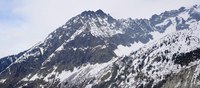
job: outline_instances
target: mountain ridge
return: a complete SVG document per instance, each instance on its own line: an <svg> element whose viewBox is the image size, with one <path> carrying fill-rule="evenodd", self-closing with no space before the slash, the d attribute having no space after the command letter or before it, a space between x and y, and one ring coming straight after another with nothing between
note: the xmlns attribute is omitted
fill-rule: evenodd
<svg viewBox="0 0 200 88"><path fill-rule="evenodd" d="M8 57L5 60L9 59L8 64L2 66L0 74L0 86L5 87L50 87L64 87L68 88L79 87L96 87L96 88L104 86L105 87L111 86L115 87L119 86L123 87L124 85L117 82L126 82L125 79L128 80L126 76L123 72L129 72L130 67L125 66L130 64L127 64L126 59L131 60L133 58L129 55L137 55L137 52L141 51L141 48L135 50L135 46L137 43L139 48L145 45L148 46L149 42L155 42L155 40L159 41L163 38L167 38L167 45L170 40L169 46L175 42L171 41L177 37L172 37L168 39L167 36L172 35L181 31L178 35L183 35L189 31L195 30L199 28L199 10L200 6L197 5L187 9L183 7L178 10L167 11L158 15L154 15L149 19L115 19L101 10L93 11L85 11L78 15L72 18L63 25L51 33L43 42L39 43L33 47L22 53L17 56L13 56L10 60ZM138 66L137 71L141 73L143 68L142 63L138 62L135 66L139 65ZM192 44L196 42L196 39L192 37L189 37L188 43ZM148 81L150 87L157 85L154 81ZM117 70L120 67L127 69L121 72ZM145 84L138 84L136 83L138 88L141 86L143 88ZM198 36L198 30L195 35L192 33L187 35ZM4 59L0 59L0 63L4 63ZM174 62L179 63L181 60L178 59ZM141 55L141 57L134 59L136 60L142 57L147 55ZM193 61L199 60L195 58L191 60ZM184 53L188 53L193 50L190 50ZM118 49L119 53L114 52ZM138 78L143 80L142 76ZM185 57L181 55L181 56L176 58ZM187 31L182 34L181 33L183 31ZM117 54L122 53L122 56ZM188 64L187 61L183 64ZM121 63L125 63L124 65L119 64ZM127 46L130 50L128 52ZM154 49L150 49L151 52ZM113 77L119 77L116 79ZM159 82L163 83L162 80ZM164 46L160 44L159 46ZM136 73L140 75L142 74Z"/></svg>

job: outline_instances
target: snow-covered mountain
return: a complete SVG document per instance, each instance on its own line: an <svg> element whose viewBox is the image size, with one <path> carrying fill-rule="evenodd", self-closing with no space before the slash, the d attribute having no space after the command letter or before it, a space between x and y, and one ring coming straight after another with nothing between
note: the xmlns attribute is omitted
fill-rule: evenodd
<svg viewBox="0 0 200 88"><path fill-rule="evenodd" d="M154 15L149 19L115 19L101 10L93 11L86 11L72 18L62 26L57 29L50 34L48 36L44 41L38 43L29 49L16 55L8 56L0 59L0 87L11 88L21 87L36 88L41 87L54 88L58 87L65 88L121 88L172 88L176 87L185 88L191 87L192 88L196 87L196 88L200 87L199 82L200 78L199 78L200 38L199 34L200 34L200 5L195 5L189 8L182 7L177 10L166 11L158 15Z"/></svg>

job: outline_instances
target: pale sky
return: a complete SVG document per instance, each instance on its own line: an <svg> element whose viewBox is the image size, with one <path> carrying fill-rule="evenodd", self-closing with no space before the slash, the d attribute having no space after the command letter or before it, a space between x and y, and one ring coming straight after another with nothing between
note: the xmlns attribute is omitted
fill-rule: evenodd
<svg viewBox="0 0 200 88"><path fill-rule="evenodd" d="M112 16L117 19L124 18L150 18L154 13L159 14L166 10L171 10L180 8L181 6L190 7L195 4L199 4L200 0L0 0L0 54L0 58L8 55L16 54L29 48L40 41L44 40L50 32L54 31L55 29L64 24L72 17L77 15L86 10L91 10L95 11L101 8L105 13L109 13Z"/></svg>

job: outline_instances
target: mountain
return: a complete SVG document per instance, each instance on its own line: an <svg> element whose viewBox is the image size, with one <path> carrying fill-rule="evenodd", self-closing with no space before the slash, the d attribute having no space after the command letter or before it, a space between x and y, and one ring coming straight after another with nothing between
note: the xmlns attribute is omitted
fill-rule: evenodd
<svg viewBox="0 0 200 88"><path fill-rule="evenodd" d="M62 26L58 28L50 34L47 37L44 41L39 43L27 50L16 55L8 56L0 59L0 86L4 88L14 88L18 87L25 88L38 88L42 87L53 88L109 88L107 87L116 88L159 88L172 88L177 87L186 88L190 87L195 88L199 88L199 60L200 38L199 34L200 27L199 23L200 17L200 5L195 5L189 8L182 7L177 10L166 11L158 15L156 14L149 19L116 19L105 13L101 10L93 11L85 11L69 20Z"/></svg>

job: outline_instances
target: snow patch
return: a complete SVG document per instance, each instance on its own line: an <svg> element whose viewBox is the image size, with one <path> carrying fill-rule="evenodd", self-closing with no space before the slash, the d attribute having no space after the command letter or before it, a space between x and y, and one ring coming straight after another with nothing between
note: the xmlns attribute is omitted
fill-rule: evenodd
<svg viewBox="0 0 200 88"><path fill-rule="evenodd" d="M164 20L162 23L154 25L157 27L160 26L164 26L168 24L170 21L171 20L166 19L168 20Z"/></svg>
<svg viewBox="0 0 200 88"><path fill-rule="evenodd" d="M91 28L90 32L91 32L92 35L98 37L98 36L105 37L112 37L112 36L117 34L121 34L125 33L121 30L123 29L118 28L114 28L116 24L117 23L108 23L107 20L109 19L105 18L105 19L98 18L99 21L103 26L98 27L94 22L96 21L89 22L89 24Z"/></svg>
<svg viewBox="0 0 200 88"><path fill-rule="evenodd" d="M85 27L84 25L82 28L78 30L66 41L60 46L58 46L60 47L56 49L56 51L60 51L64 49L64 45L73 40L74 40L74 38L84 31Z"/></svg>
<svg viewBox="0 0 200 88"><path fill-rule="evenodd" d="M35 75L31 77L29 81L33 81L37 79L41 79L40 78L37 73L36 75L35 73Z"/></svg>
<svg viewBox="0 0 200 88"><path fill-rule="evenodd" d="M68 27L67 26L63 26L64 29Z"/></svg>
<svg viewBox="0 0 200 88"><path fill-rule="evenodd" d="M0 83L4 83L6 80L7 79L0 79Z"/></svg>
<svg viewBox="0 0 200 88"><path fill-rule="evenodd" d="M138 43L134 43L129 46L118 45L117 47L118 48L114 50L115 54L120 57L126 55L127 56L134 51L138 50L140 48L146 44L144 44L140 42L136 42Z"/></svg>
<svg viewBox="0 0 200 88"><path fill-rule="evenodd" d="M180 14L179 13L179 17L184 18L182 19L186 20L190 17L188 13L189 12L184 12Z"/></svg>
<svg viewBox="0 0 200 88"><path fill-rule="evenodd" d="M44 54L44 50L41 46L40 48L40 51L42 55Z"/></svg>
<svg viewBox="0 0 200 88"><path fill-rule="evenodd" d="M92 84L90 84L85 87L86 88L92 88Z"/></svg>
<svg viewBox="0 0 200 88"><path fill-rule="evenodd" d="M75 67L73 71L67 71L63 70L60 74L58 74L56 78L60 79L61 82L65 80L64 79L68 78L69 76L78 71L77 67L76 69Z"/></svg>
<svg viewBox="0 0 200 88"><path fill-rule="evenodd" d="M114 58L110 61L105 63L98 64L100 63L95 64L91 64L89 63L83 66L77 68L79 69L76 70L71 72L69 71L64 71L59 75L62 75L58 77L63 77L62 79L66 78L65 79L64 81L61 81L61 87L66 86L63 84L67 81L68 83L77 84L81 83L87 80L87 79L94 78L95 78L94 82L91 83L86 86L88 88L90 88L92 85L97 84L97 83L102 81L101 78L112 69L112 65L117 59L118 58ZM66 73L66 77L65 75Z"/></svg>

